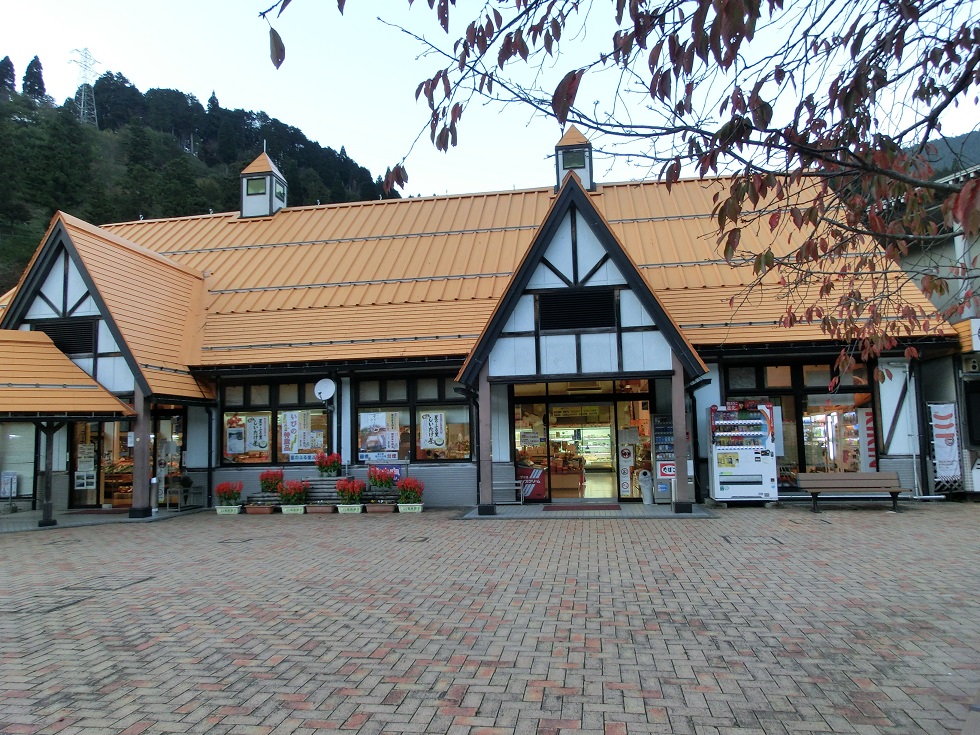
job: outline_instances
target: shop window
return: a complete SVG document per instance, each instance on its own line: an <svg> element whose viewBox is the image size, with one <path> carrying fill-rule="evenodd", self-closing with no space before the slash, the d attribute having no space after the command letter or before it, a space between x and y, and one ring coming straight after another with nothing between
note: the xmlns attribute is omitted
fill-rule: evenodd
<svg viewBox="0 0 980 735"><path fill-rule="evenodd" d="M230 385L225 387L224 392L224 404L227 406L244 406L244 386L240 385Z"/></svg>
<svg viewBox="0 0 980 735"><path fill-rule="evenodd" d="M270 387L266 384L260 384L258 385L249 386L250 406L266 406L270 404Z"/></svg>
<svg viewBox="0 0 980 735"><path fill-rule="evenodd" d="M388 380L386 383L386 400L391 401L406 401L408 397L406 380Z"/></svg>
<svg viewBox="0 0 980 735"><path fill-rule="evenodd" d="M868 386L868 373L866 365L860 364L855 366L850 370L840 374L840 379L839 383L841 387L862 386Z"/></svg>
<svg viewBox="0 0 980 735"><path fill-rule="evenodd" d="M792 370L790 366L765 366L765 388L792 388Z"/></svg>
<svg viewBox="0 0 980 735"><path fill-rule="evenodd" d="M4 492L0 496L5 498L32 495L34 480L35 436L35 427L31 423L0 423L0 467L4 471L2 488Z"/></svg>
<svg viewBox="0 0 980 735"><path fill-rule="evenodd" d="M279 402L282 404L299 404L299 384L293 383L291 384L283 384L279 386Z"/></svg>
<svg viewBox="0 0 980 735"><path fill-rule="evenodd" d="M543 383L529 383L527 384L515 384L513 387L514 396L544 396L547 392L547 384Z"/></svg>
<svg viewBox="0 0 980 735"><path fill-rule="evenodd" d="M322 400L316 396L315 392L316 382L310 382L305 384L304 395L304 403L309 404L313 403L322 404Z"/></svg>
<svg viewBox="0 0 980 735"><path fill-rule="evenodd" d="M358 393L360 402L375 402L380 401L380 381L372 380L366 380L359 383Z"/></svg>
<svg viewBox="0 0 980 735"><path fill-rule="evenodd" d="M377 408L370 410L358 410L358 459L362 462L397 459L408 460L410 443L409 438L410 425L408 412L394 408Z"/></svg>
<svg viewBox="0 0 980 735"><path fill-rule="evenodd" d="M316 451L326 451L328 444L328 413L323 410L310 410L297 409L279 411L277 415L277 462L312 462Z"/></svg>
<svg viewBox="0 0 980 735"><path fill-rule="evenodd" d="M967 430L969 443L971 447L975 447L980 446L980 381L974 380L965 380L963 383L965 395L965 402Z"/></svg>
<svg viewBox="0 0 980 735"><path fill-rule="evenodd" d="M830 385L831 377L831 370L829 365L803 365L804 386L809 387L818 387L826 389Z"/></svg>
<svg viewBox="0 0 980 735"><path fill-rule="evenodd" d="M630 380L620 380L615 382L616 392L621 393L647 393L649 390L649 383L647 379L632 379Z"/></svg>
<svg viewBox="0 0 980 735"><path fill-rule="evenodd" d="M470 460L470 424L469 407L464 405L456 406L423 406L416 409L416 429L415 458L419 460Z"/></svg>
<svg viewBox="0 0 980 735"><path fill-rule="evenodd" d="M756 370L755 366L731 366L726 369L727 383L727 387L729 391L733 391L756 390L758 386Z"/></svg>
<svg viewBox="0 0 980 735"><path fill-rule="evenodd" d="M434 400L439 398L439 380L435 378L422 378L417 380L416 388L418 400Z"/></svg>
<svg viewBox="0 0 980 735"><path fill-rule="evenodd" d="M272 460L271 440L272 424L272 413L268 411L256 412L226 412L223 416L223 457L226 462L245 464L268 463Z"/></svg>
<svg viewBox="0 0 980 735"><path fill-rule="evenodd" d="M254 195L264 195L266 192L266 182L264 178L248 178L246 181L246 194L251 196Z"/></svg>
<svg viewBox="0 0 980 735"><path fill-rule="evenodd" d="M281 202L285 202L286 194L285 188L280 182L276 181L274 185L274 194L277 200Z"/></svg>

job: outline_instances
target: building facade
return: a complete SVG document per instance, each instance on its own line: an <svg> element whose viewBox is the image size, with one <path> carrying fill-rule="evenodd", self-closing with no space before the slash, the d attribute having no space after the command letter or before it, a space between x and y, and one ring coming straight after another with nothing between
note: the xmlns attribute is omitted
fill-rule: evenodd
<svg viewBox="0 0 980 735"><path fill-rule="evenodd" d="M400 462L425 483L428 505L492 507L517 480L526 501L555 502L568 498L641 501L645 482L671 483L674 509L685 513L710 494L711 406L772 404L779 494L793 494L798 472L897 470L905 487L927 495L925 407L919 386L924 365L958 351L957 339L911 334L924 359L911 363L899 354L882 358L893 378L880 384L870 378L876 364L860 365L829 390L841 344L828 339L815 324L781 328L785 305L774 289L747 292L752 268L728 265L716 252L711 199L725 181L681 181L669 192L657 182L595 183L591 146L573 127L556 147L556 184L533 190L309 207L286 207L286 181L264 153L242 173L240 212L98 226L58 213L17 288L3 298L1 330L44 332L76 365L134 411L122 421L70 421L54 435L55 504L71 508L127 507L134 516L149 515L156 504L209 504L215 483L242 479L246 494L257 491L260 471L281 466L288 477L313 477L316 451L338 452L350 473L364 477L370 463ZM48 440L29 424L1 414L0 469L16 474L19 502L36 502L36 463ZM782 231L779 247L798 245L802 236Z"/></svg>

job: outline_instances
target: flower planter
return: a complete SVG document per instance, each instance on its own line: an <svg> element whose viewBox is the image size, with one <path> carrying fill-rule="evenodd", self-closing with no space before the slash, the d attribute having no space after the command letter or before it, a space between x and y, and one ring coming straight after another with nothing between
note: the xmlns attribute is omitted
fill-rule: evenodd
<svg viewBox="0 0 980 735"><path fill-rule="evenodd" d="M306 511L306 505L281 505L281 512L284 514L304 514Z"/></svg>
<svg viewBox="0 0 980 735"><path fill-rule="evenodd" d="M227 514L232 515L230 514L236 515L240 513L242 505L218 505L220 506L215 506L216 514L221 515Z"/></svg>
<svg viewBox="0 0 980 735"><path fill-rule="evenodd" d="M358 504L354 505L342 504L336 505L338 513L362 513L362 505Z"/></svg>
<svg viewBox="0 0 980 735"><path fill-rule="evenodd" d="M305 511L309 514L331 514L335 512L335 508L336 506L328 504L308 504Z"/></svg>
<svg viewBox="0 0 980 735"><path fill-rule="evenodd" d="M423 509L423 503L398 503L398 513L421 513Z"/></svg>
<svg viewBox="0 0 980 735"><path fill-rule="evenodd" d="M269 505L245 505L244 508L246 514L272 514L275 506Z"/></svg>
<svg viewBox="0 0 980 735"><path fill-rule="evenodd" d="M368 513L393 513L396 507L392 504L367 504L365 507Z"/></svg>

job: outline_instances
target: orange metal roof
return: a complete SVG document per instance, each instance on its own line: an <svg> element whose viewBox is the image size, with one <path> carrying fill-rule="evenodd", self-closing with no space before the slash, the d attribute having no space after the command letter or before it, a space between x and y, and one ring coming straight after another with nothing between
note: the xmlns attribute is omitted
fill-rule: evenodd
<svg viewBox="0 0 980 735"><path fill-rule="evenodd" d="M0 354L4 354L0 366L0 416L36 416L42 419L44 414L65 415L109 415L134 416L133 409L120 401L105 390L93 379L61 352L44 332L0 330Z"/></svg>
<svg viewBox="0 0 980 735"><path fill-rule="evenodd" d="M100 228L204 276L203 327L199 344L190 339L180 353L191 366L393 356L467 355L504 291L554 198L552 187L519 191L289 208L267 217L241 218L235 213L114 224ZM826 340L817 326L781 327L786 295L776 286L753 292L737 307L727 305L753 280L750 264L734 269L718 252L712 196L728 186L725 180L681 180L668 193L665 184L647 182L601 185L590 198L675 322L694 346ZM742 247L751 252L771 244L777 252L789 252L803 237L790 228L772 233L763 223L743 231ZM147 320L161 316L144 305L130 316L137 332L150 330ZM929 309L919 290L905 286L906 298ZM127 299L132 292L120 292L113 302Z"/></svg>
<svg viewBox="0 0 980 735"><path fill-rule="evenodd" d="M281 173L267 153L263 152L251 163L242 170L241 174L244 175L264 173L274 173L280 178L284 178Z"/></svg>
<svg viewBox="0 0 980 735"><path fill-rule="evenodd" d="M69 237L79 254L153 395L192 398L211 398L210 393L190 374L188 366L196 362L200 350L203 321L204 280L201 274L174 261L128 242L117 236L64 213L58 213Z"/></svg>
<svg viewBox="0 0 980 735"><path fill-rule="evenodd" d="M590 144L589 142L582 133L578 130L576 126L571 125L558 142L557 147L562 147L584 145Z"/></svg>

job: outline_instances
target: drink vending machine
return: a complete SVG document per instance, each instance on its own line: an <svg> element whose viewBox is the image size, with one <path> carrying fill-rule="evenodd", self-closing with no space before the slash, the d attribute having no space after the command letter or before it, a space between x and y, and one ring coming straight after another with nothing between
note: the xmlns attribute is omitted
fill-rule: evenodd
<svg viewBox="0 0 980 735"><path fill-rule="evenodd" d="M722 407L712 406L710 410L711 443L710 450L710 497L717 501L740 500L776 500L778 496L776 451L775 418L772 404L749 401L740 402L732 401Z"/></svg>

